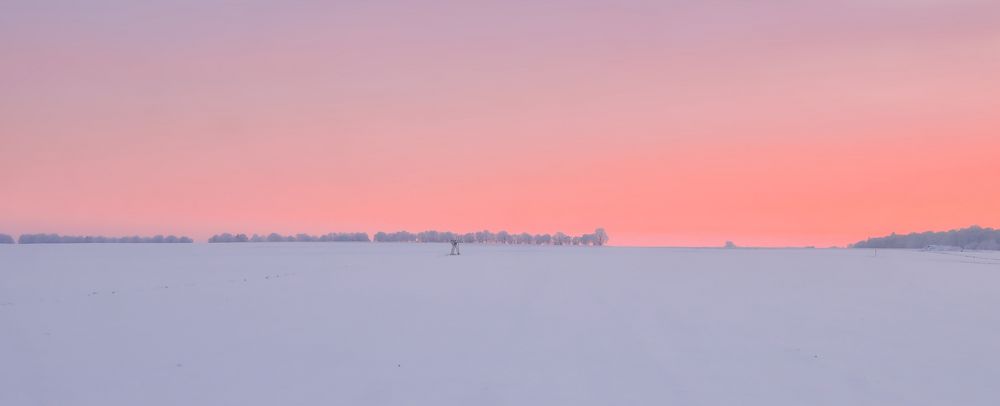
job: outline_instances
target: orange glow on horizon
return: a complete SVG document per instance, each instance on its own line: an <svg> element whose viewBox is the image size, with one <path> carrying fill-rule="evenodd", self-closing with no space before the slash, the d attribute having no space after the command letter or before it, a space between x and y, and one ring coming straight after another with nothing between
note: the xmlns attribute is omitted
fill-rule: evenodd
<svg viewBox="0 0 1000 406"><path fill-rule="evenodd" d="M116 11L19 9L17 21L0 20L5 60L0 75L0 232L125 235L182 234L202 240L215 233L435 230L585 233L604 226L614 245L720 246L728 239L745 246L837 246L888 233L1000 225L1000 190L990 183L1000 169L1000 23L1000 6L970 0L953 4L899 1L874 10L858 4L716 9L706 5L688 8L546 7L495 3L485 10L445 2L410 11L405 4L329 9L213 9L202 15L161 4L124 6ZM149 13L161 18L137 27Z"/></svg>

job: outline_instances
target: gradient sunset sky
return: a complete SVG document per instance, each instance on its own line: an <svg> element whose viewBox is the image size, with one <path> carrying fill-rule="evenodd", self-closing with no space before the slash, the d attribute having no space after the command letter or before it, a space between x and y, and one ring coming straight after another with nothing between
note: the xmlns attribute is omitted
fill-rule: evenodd
<svg viewBox="0 0 1000 406"><path fill-rule="evenodd" d="M217 232L282 232L472 230L584 233L605 226L615 245L720 245L727 239L742 245L842 245L882 233L1000 225L1000 2L994 0L700 1L118 1L5 1L0 5L0 232L125 235L184 234L202 240Z"/></svg>

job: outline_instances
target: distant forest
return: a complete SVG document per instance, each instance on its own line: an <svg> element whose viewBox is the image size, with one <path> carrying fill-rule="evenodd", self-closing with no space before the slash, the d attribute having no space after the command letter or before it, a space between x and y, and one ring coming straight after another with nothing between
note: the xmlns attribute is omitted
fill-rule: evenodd
<svg viewBox="0 0 1000 406"><path fill-rule="evenodd" d="M275 233L267 235L254 235L225 233L213 235L207 242L212 243L275 242L402 242L425 243L440 243L455 240L465 243L556 245L591 245L596 246L605 245L609 239L608 235L603 228L598 228L594 233L577 236L571 236L561 232L553 234L538 234L534 235L526 233L513 234L506 231L493 232L487 231L460 234L452 232L428 231L413 233L406 231L400 231L389 233L378 231L372 240L367 233L330 233L318 236L303 234L289 235L285 236Z"/></svg>
<svg viewBox="0 0 1000 406"><path fill-rule="evenodd" d="M213 235L207 242L212 243L273 242L390 242L441 243L456 240L465 243L541 245L573 245L596 246L606 245L610 238L603 228L598 228L592 233L573 236L560 232L549 234L510 233L506 231L492 232L487 230L462 234L446 231L436 231L432 230L413 233L407 231L387 232L377 232L372 239L365 232L337 233L329 233L317 236L306 234L284 235L273 233L266 235L253 235L225 233ZM160 235L149 237L139 236L117 237L93 236L65 236L57 234L23 234L16 240L10 235L0 233L0 244L65 244L88 243L194 243L192 239L186 236Z"/></svg>
<svg viewBox="0 0 1000 406"><path fill-rule="evenodd" d="M251 242L371 242L368 233L330 233L318 236L300 233L300 234L284 236L276 233L272 233L266 236L255 234L249 237L245 234L236 234L226 233L214 235L207 241L210 243L228 243Z"/></svg>
<svg viewBox="0 0 1000 406"><path fill-rule="evenodd" d="M901 235L895 233L884 237L870 238L850 246L856 248L923 248L934 245L959 247L971 250L1000 250L1000 230L975 226L966 228L941 232L926 232Z"/></svg>
<svg viewBox="0 0 1000 406"><path fill-rule="evenodd" d="M379 232L374 235L374 242L447 242L451 240L456 240L466 243L518 244L533 245L588 245L599 246L607 244L609 237L603 228L597 228L594 233L577 236L570 236L561 232L553 234L537 234L519 233L515 234L504 231L493 233L487 230L478 232L460 234L452 232L425 231L414 234L406 231L402 231L391 233Z"/></svg>
<svg viewBox="0 0 1000 406"><path fill-rule="evenodd" d="M134 236L122 237L88 236L61 236L57 234L23 234L18 239L18 244L51 244L55 243L60 244L87 243L194 243L191 238L184 236L179 237L171 235L166 236L158 235L151 237ZM1 236L0 240L4 240Z"/></svg>

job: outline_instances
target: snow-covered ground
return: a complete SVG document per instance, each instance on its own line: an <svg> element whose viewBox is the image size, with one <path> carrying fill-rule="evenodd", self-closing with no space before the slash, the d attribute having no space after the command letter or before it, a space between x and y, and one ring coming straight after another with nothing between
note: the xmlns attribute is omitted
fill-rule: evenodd
<svg viewBox="0 0 1000 406"><path fill-rule="evenodd" d="M283 244L73 245L0 246L0 405L849 405L1000 405L1000 253L846 250L763 250L462 246L463 256L448 257L448 244Z"/></svg>

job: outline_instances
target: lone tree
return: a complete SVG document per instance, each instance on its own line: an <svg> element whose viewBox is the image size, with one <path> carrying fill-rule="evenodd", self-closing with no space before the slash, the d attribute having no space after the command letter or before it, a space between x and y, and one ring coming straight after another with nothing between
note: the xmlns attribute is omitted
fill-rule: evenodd
<svg viewBox="0 0 1000 406"><path fill-rule="evenodd" d="M594 233L595 239L594 243L599 246L603 246L608 242L609 238L607 232L602 228L597 228Z"/></svg>
<svg viewBox="0 0 1000 406"><path fill-rule="evenodd" d="M451 239L450 242L452 247L449 255L460 255L459 246L459 240L455 239Z"/></svg>

